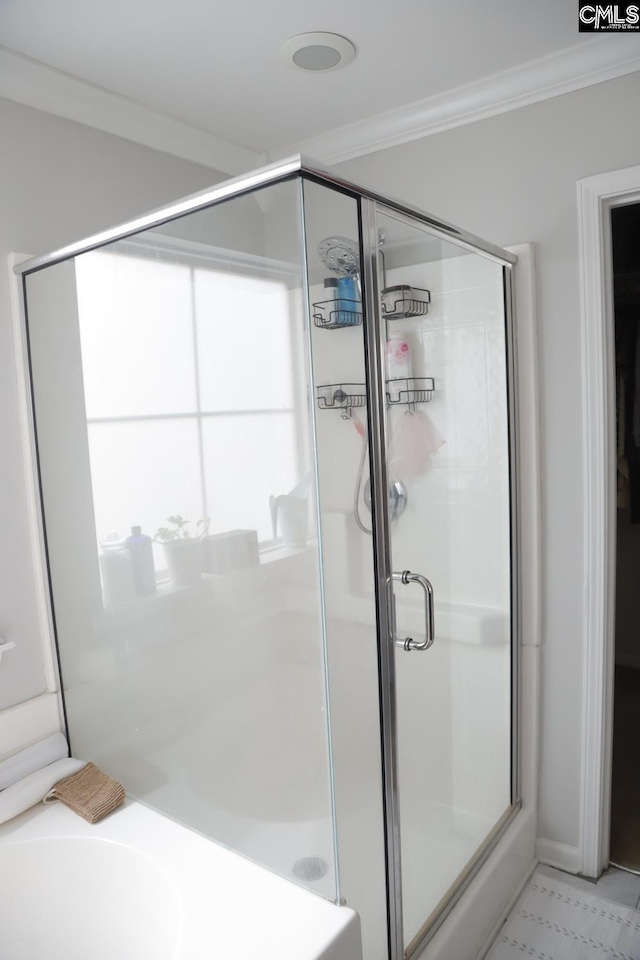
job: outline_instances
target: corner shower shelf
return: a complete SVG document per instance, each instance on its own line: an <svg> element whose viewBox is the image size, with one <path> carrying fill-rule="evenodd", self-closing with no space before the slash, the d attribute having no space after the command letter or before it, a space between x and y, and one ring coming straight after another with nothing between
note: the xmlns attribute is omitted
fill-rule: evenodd
<svg viewBox="0 0 640 960"><path fill-rule="evenodd" d="M385 320L395 320L425 316L428 312L430 301L430 292L425 289L412 287L408 285L396 285L383 289L381 296L382 315ZM330 329L356 326L362 324L362 305L359 301L340 298L313 303L313 319L316 327Z"/></svg>
<svg viewBox="0 0 640 960"><path fill-rule="evenodd" d="M315 326L320 328L331 329L356 326L362 324L362 309L360 301L349 300L344 298L340 298L313 303L313 318Z"/></svg>
<svg viewBox="0 0 640 960"><path fill-rule="evenodd" d="M386 380L386 397L388 405L412 405L428 402L432 399L434 388L434 379L430 377L424 378L405 378ZM365 383L342 383L325 385L316 387L317 402L320 409L347 409L362 407L366 404Z"/></svg>
<svg viewBox="0 0 640 960"><path fill-rule="evenodd" d="M342 383L317 386L316 392L319 409L348 409L365 406L366 400L365 383Z"/></svg>
<svg viewBox="0 0 640 960"><path fill-rule="evenodd" d="M430 377L424 378L407 378L393 379L386 381L387 391L387 401L390 406L400 404L413 405L417 403L425 403L431 401L434 389L434 379Z"/></svg>
<svg viewBox="0 0 640 960"><path fill-rule="evenodd" d="M428 312L430 297L430 292L425 289L411 287L410 285L394 285L383 290L381 296L383 317L390 320L425 316Z"/></svg>

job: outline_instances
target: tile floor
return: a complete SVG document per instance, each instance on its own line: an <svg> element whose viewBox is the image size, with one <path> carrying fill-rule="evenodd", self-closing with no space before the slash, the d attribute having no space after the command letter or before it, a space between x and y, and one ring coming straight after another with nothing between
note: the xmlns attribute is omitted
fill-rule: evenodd
<svg viewBox="0 0 640 960"><path fill-rule="evenodd" d="M636 907L640 893L640 878L618 870L610 871L596 884L547 867L538 866L483 960L519 960L525 956L542 960L617 960L639 960L640 914Z"/></svg>
<svg viewBox="0 0 640 960"><path fill-rule="evenodd" d="M609 868L600 878L597 882L575 876L545 865L539 865L536 869L536 874L549 876L560 880L576 889L591 893L620 904L640 910L640 877L614 868Z"/></svg>

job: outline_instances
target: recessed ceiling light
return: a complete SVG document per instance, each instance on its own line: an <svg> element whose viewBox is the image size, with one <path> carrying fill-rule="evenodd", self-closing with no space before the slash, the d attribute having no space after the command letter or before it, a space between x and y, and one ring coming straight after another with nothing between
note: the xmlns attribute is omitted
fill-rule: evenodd
<svg viewBox="0 0 640 960"><path fill-rule="evenodd" d="M280 48L279 53L280 57L290 64L300 69L316 72L325 72L343 67L350 63L355 57L355 48L350 41L339 35L320 32L313 32L295 36L284 42Z"/></svg>

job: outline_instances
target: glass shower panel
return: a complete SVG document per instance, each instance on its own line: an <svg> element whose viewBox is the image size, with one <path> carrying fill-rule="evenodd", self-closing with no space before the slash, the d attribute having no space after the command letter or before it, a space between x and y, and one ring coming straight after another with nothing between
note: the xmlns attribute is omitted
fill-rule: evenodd
<svg viewBox="0 0 640 960"><path fill-rule="evenodd" d="M408 954L417 946L473 859L511 806L511 610L510 481L503 269L500 264L434 236L416 222L378 210L381 245L380 278L387 384L389 481L405 490L407 508L390 530L396 615L395 652L398 769L404 945ZM435 601L433 647L419 651L427 632L429 585L401 576L405 570L429 580ZM398 641L414 638L407 650Z"/></svg>
<svg viewBox="0 0 640 960"><path fill-rule="evenodd" d="M358 203L354 198L314 182L303 181L304 213L309 286L313 372L315 386L319 518L322 533L328 670L330 680L332 753L341 896L361 916L364 960L387 960L386 872L385 863L377 639L371 513L362 497L369 478L368 424L359 238Z"/></svg>
<svg viewBox="0 0 640 960"><path fill-rule="evenodd" d="M316 470L300 184L291 180L171 222L26 276L29 345L44 516L57 636L72 750L121 780L131 796L333 900L337 893L326 696L323 589L316 515Z"/></svg>

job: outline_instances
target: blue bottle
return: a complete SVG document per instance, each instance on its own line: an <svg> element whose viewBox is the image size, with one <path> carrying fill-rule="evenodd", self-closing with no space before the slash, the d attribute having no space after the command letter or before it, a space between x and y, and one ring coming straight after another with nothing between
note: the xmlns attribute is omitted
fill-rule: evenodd
<svg viewBox="0 0 640 960"><path fill-rule="evenodd" d="M361 299L358 281L354 276L338 277L338 298L337 305L339 320L343 325L354 325L358 324L361 311Z"/></svg>

